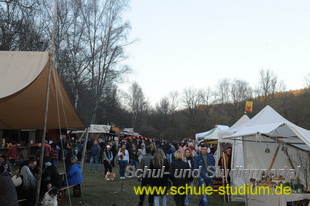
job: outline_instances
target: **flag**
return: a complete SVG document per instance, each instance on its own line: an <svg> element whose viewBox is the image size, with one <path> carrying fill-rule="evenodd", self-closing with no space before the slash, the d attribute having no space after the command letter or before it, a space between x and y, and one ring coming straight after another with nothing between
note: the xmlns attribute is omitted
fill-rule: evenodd
<svg viewBox="0 0 310 206"><path fill-rule="evenodd" d="M253 101L246 101L245 110L247 112L252 112L253 110Z"/></svg>

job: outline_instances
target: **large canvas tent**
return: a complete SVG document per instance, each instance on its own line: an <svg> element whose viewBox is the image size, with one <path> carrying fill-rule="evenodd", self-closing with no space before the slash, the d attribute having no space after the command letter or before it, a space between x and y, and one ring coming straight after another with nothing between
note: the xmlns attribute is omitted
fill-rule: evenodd
<svg viewBox="0 0 310 206"><path fill-rule="evenodd" d="M222 139L229 139L233 144L232 165L232 169L235 169L240 166L246 169L284 169L286 165L288 168L292 168L296 170L298 166L302 165L304 160L308 160L304 156L309 158L310 144L310 132L294 124L287 120L269 106L267 106L250 120L235 129L234 133L224 135ZM232 186L242 186L249 181L249 178L239 177L237 178L232 178ZM309 179L301 172L298 177L301 181L301 183L305 185ZM270 152L265 152L267 148ZM234 200L238 200L237 195Z"/></svg>
<svg viewBox="0 0 310 206"><path fill-rule="evenodd" d="M50 89L49 108L47 125L47 129L70 128L83 128L84 126L72 105L62 82L58 74L54 65L50 59L48 52L30 52L8 51L0 51L0 129L43 129L44 125L45 105L46 101L49 66L52 66L51 85Z"/></svg>

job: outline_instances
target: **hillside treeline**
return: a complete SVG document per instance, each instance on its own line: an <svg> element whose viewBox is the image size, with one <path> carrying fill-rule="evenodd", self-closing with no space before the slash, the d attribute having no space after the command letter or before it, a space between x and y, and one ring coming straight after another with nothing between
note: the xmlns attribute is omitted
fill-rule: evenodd
<svg viewBox="0 0 310 206"><path fill-rule="evenodd" d="M217 124L232 126L245 112L245 101L233 103L202 105L198 105L192 108L185 108L173 111L169 110L165 113L157 107L141 113L136 123L135 130L136 131L145 136L150 137L160 138L171 140L187 138L194 138L195 133L203 132L212 129ZM306 129L310 129L310 90L305 89L303 90L278 93L267 101L263 97L250 99L253 103L253 112L245 113L251 118L267 105L272 107L285 118L295 124ZM130 127L132 122L131 113L122 109L113 107L109 110L110 112L103 115L98 115L102 117L101 122L109 123L111 122L121 127Z"/></svg>

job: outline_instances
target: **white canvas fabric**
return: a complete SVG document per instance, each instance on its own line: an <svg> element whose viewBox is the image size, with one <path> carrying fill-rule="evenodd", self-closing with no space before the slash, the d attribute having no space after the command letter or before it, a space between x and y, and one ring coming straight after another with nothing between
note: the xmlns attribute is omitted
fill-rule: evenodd
<svg viewBox="0 0 310 206"><path fill-rule="evenodd" d="M220 132L219 132L218 136L219 136L218 140L218 144L217 148L218 148L214 155L216 163L217 166L221 154L224 150L224 149L222 145L231 144L233 148L239 147L238 148L238 150L242 150L242 143L239 141L235 141L230 139L224 138L222 137L225 136L231 135L233 134L241 128L242 128L244 124L248 122L251 119L246 115L244 115L228 129L224 131ZM238 162L238 165L243 164L243 156L234 156L234 154L232 158L235 158L235 161Z"/></svg>
<svg viewBox="0 0 310 206"><path fill-rule="evenodd" d="M49 100L48 104L47 129L72 128L83 128L85 127L78 116L72 104L65 88L57 71L53 62L49 57L48 52L28 52L6 51L0 51L0 129L43 129L46 110L48 79L49 74L51 71Z"/></svg>
<svg viewBox="0 0 310 206"><path fill-rule="evenodd" d="M273 137L288 137L286 138L294 137L298 137L306 144L310 147L310 134L309 130L304 129L294 124L287 120L269 106L266 106L263 110L256 115L249 121L246 123L237 131L233 134L224 137L231 139L235 137L246 136L257 135L264 134Z"/></svg>
<svg viewBox="0 0 310 206"><path fill-rule="evenodd" d="M202 138L206 140L218 140L219 134L221 132L225 131L229 129L229 126L223 125L216 125L215 128L212 129L208 131L200 133L195 134L195 136L196 140L201 138L202 140Z"/></svg>
<svg viewBox="0 0 310 206"><path fill-rule="evenodd" d="M306 151L310 151L310 132L288 121L273 109L269 106L267 106L250 120L236 128L232 127L231 131L227 130L226 132L221 134L224 142L227 141L233 144L232 168L240 167L241 166L247 169L267 169L271 166L271 169L284 169L285 165L289 169L294 167L296 169L299 163L297 157L310 155ZM250 180L246 178L232 178L232 186L242 186ZM273 164L271 165L272 160L275 155L276 150L279 145L279 149ZM305 184L305 177L301 174L299 177L302 183ZM288 154L287 156L282 149L283 145L287 148ZM265 153L266 148L270 149L270 153ZM233 201L236 198L240 200L240 196L236 197L232 197Z"/></svg>
<svg viewBox="0 0 310 206"><path fill-rule="evenodd" d="M240 130L250 119L247 115L244 115L228 129L219 133L219 142L228 142L232 140L226 139L221 138L224 136L228 136L233 134Z"/></svg>
<svg viewBox="0 0 310 206"><path fill-rule="evenodd" d="M110 133L111 125L103 125L95 124L91 124L90 126L89 133Z"/></svg>
<svg viewBox="0 0 310 206"><path fill-rule="evenodd" d="M48 52L8 52L0 51L0 99L13 94L21 90L27 86L37 78L44 68L48 60Z"/></svg>

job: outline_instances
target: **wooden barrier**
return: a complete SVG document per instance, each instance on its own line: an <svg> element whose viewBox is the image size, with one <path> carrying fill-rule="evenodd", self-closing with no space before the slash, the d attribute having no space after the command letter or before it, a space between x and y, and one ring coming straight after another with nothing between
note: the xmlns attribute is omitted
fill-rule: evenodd
<svg viewBox="0 0 310 206"><path fill-rule="evenodd" d="M59 193L60 191L60 195L58 197L58 204L60 204L60 205L65 203L65 195L66 191L70 192L70 188L73 188L73 197L81 197L81 191L80 184L76 184L78 185L63 186L65 187L60 188Z"/></svg>

